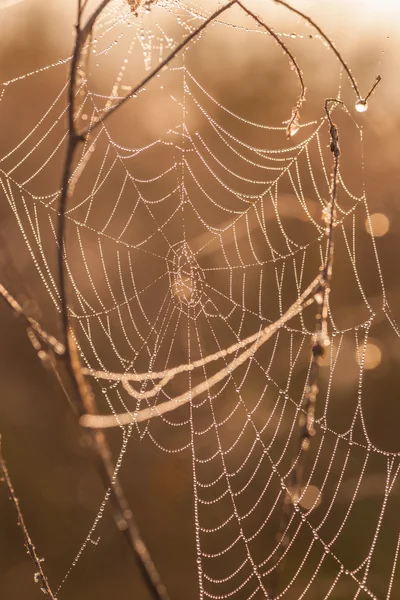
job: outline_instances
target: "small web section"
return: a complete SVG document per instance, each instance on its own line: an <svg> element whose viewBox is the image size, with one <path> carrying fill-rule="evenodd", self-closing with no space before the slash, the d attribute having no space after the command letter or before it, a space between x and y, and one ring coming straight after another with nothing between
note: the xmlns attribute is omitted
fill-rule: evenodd
<svg viewBox="0 0 400 600"><path fill-rule="evenodd" d="M358 142L359 185L347 184L344 146L335 221L335 270L329 304L330 346L321 364L321 378L314 423L315 432L307 456L302 490L284 530L280 531L282 508L294 467L301 461L304 450L298 448L298 425L309 374L317 298L313 294L326 253L326 216L330 194L332 161L327 117L322 116L301 125L296 137L287 141L285 120L291 113L284 86L265 98L265 111L246 109L240 80L218 89L219 68L207 70L198 58L220 38L264 49L265 61L275 60L275 41L236 9L216 22L121 109L121 113L90 133L93 124L134 86L137 76L150 70L211 12L195 3L167 1L138 7L138 15L123 1L112 2L101 16L85 53L77 89L79 104L76 121L90 131L81 147L71 180L73 192L68 204L65 258L70 322L86 374L102 406L103 416L91 421L103 427L120 426L121 442L117 473L132 435L166 453L186 453L193 482L194 522L199 598L271 598L271 581L279 574L275 598L390 598L395 579L400 530L388 523L400 467L398 450L389 451L372 441L363 403L365 375L382 352L374 334L375 323L384 320L398 337L399 331L388 306L374 236L363 241L363 251L369 255L368 269L358 267L359 224L370 220L362 173L362 131L344 108L335 109ZM0 160L0 185L56 319L61 309L56 268L59 187L53 174L61 164L65 143L65 87L59 86L53 102ZM109 495L109 489L90 531L61 585L73 574L73 569L96 535ZM0 114L4 118L8 104L30 78L17 77L3 86ZM367 523L360 508L372 481L376 483ZM375 277L380 300L373 305L365 290L367 277ZM352 310L335 291L335 283L345 277ZM62 61L31 75L39 80L66 66ZM358 546L353 532L363 524L366 544ZM382 567L380 544L385 548L386 560ZM286 112L276 109L280 101Z"/></svg>

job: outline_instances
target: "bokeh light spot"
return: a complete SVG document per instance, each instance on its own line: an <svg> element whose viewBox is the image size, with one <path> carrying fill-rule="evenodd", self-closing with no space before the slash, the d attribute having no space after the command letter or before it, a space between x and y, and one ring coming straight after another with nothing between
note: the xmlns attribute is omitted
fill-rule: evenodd
<svg viewBox="0 0 400 600"><path fill-rule="evenodd" d="M381 363L382 359L382 353L379 347L376 342L369 341L366 346L365 352L365 356L363 365L364 369L373 369L377 367ZM363 343L358 347L357 356L357 362L361 361L363 356Z"/></svg>
<svg viewBox="0 0 400 600"><path fill-rule="evenodd" d="M312 485L308 485L302 492L301 496L298 502L301 507L307 510L314 508L320 505L322 500L319 488Z"/></svg>
<svg viewBox="0 0 400 600"><path fill-rule="evenodd" d="M381 213L374 213L370 215L370 219L367 218L365 222L365 227L368 233L374 237L381 237L385 235L388 231L390 226L390 222L387 216Z"/></svg>

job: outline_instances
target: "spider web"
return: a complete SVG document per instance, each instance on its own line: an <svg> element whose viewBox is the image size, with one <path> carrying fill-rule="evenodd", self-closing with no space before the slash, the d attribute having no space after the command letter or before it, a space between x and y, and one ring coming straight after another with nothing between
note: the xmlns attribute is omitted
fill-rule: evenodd
<svg viewBox="0 0 400 600"><path fill-rule="evenodd" d="M335 262L329 306L330 345L322 361L314 428L300 494L282 531L282 507L295 466L303 459L304 449L298 450L298 424L310 370L316 299L312 293L326 250L326 212L330 195L332 161L327 117L320 116L302 124L296 136L287 141L285 119L289 118L296 82L273 39L236 8L219 19L119 111L82 143L71 180L73 191L68 203L65 257L70 322L86 373L105 415L89 422L106 427L119 425L121 437L118 471L132 435L168 453L186 453L192 469L199 598L268 598L271 582L279 574L275 598L392 598L400 539L398 523L392 523L400 465L398 452L376 444L371 437L364 404L365 382L381 348L378 339L383 320L398 337L399 332L388 307L374 236L362 237L362 268L359 264L360 224L371 223L363 181L362 131L346 109L337 109L341 130L346 129L335 218ZM77 124L90 127L214 9L189 2L163 2L138 8L138 15L122 0L113 2L101 16L79 71ZM0 159L2 199L8 203L39 279L48 327L59 320L60 300L56 271L59 176L65 145L66 86L59 86L55 99ZM265 62L275 61L281 78L268 80L261 67L257 71L258 94L263 94L264 106L253 111L240 78L236 52L225 80L212 51L222 40L233 49L246 45ZM39 87L46 78L63 81L67 59L3 84L0 111L4 120L10 104L32 77ZM98 527L108 495L63 581L63 586ZM366 517L364 501L372 484L376 494ZM359 148L349 168L346 163L346 146ZM354 535L362 527L362 544ZM371 299L369 289L379 292Z"/></svg>

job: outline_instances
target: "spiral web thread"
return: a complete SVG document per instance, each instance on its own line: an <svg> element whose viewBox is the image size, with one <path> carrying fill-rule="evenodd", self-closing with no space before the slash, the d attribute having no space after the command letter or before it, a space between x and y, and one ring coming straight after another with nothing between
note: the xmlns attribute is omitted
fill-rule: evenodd
<svg viewBox="0 0 400 600"><path fill-rule="evenodd" d="M83 145L73 172L65 254L70 321L86 375L103 403L103 418L88 417L88 425L120 426L122 437L118 471L132 434L168 453L187 452L192 464L199 598L267 598L271 577L280 571L278 598L393 598L400 532L386 518L392 507L400 466L398 452L388 452L371 442L363 409L363 381L371 350L370 333L376 320L386 319L397 336L399 331L389 311L374 236L368 237L369 266L381 289L379 309L371 307L357 263L358 223L370 220L364 188L354 192L339 173L340 188L335 217L337 279L343 269L359 301L348 325L340 327L340 302L328 306L331 343L321 366L321 386L303 487L280 539L276 536L290 476L303 451L297 449L299 415L310 366L310 346L314 330L315 299L313 293L326 248L325 222L330 186L331 159L326 117L301 125L298 137L286 140L286 124L273 127L239 114L209 92L204 69L198 74L190 52L207 43L207 31L123 109L134 114L129 146L116 141L122 134L115 121L101 125ZM101 16L86 51L79 75L77 123L88 127L133 85L130 64L140 54L145 73L211 12L193 3L163 2L138 8L115 0ZM0 159L2 200L8 203L56 315L61 308L55 267L58 187L48 190L49 174L62 156L66 135L63 121L66 111L64 86L31 130ZM3 84L0 116L5 119L7 104L31 77L40 80L65 67L66 60ZM210 28L219 34L269 37L254 24L230 22L227 14ZM150 99L162 98L163 118L145 136L138 125ZM357 509L377 471L383 474L366 524ZM109 491L91 529L61 585L66 581L99 525ZM91 70L107 70L105 94L90 79ZM359 548L354 541L354 531L362 522L369 542ZM348 404L338 422L334 404L345 392ZM358 160L362 167L362 132L343 110L360 143ZM341 372L353 372L344 393ZM380 543L385 546L385 564L378 560ZM161 25L165 20L173 34Z"/></svg>

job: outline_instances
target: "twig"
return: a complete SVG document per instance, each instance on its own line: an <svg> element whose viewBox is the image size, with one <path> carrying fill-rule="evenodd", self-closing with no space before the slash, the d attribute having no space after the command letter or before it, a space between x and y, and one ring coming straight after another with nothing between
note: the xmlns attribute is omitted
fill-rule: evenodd
<svg viewBox="0 0 400 600"><path fill-rule="evenodd" d="M35 547L31 539L23 517L18 498L16 496L8 470L1 449L1 435L0 438L0 471L3 479L8 489L10 499L13 503L17 514L18 524L20 525L23 535L27 551L34 564L36 571L34 575L34 581L40 585L42 592L48 596L52 600L57 600L53 593L43 570L42 565L43 560L38 557Z"/></svg>
<svg viewBox="0 0 400 600"><path fill-rule="evenodd" d="M73 398L76 411L80 415L97 413L96 400L90 386L85 380L81 370L80 359L69 323L64 263L66 239L65 215L70 189L70 182L76 149L85 136L78 133L75 124L75 104L77 72L83 46L90 35L96 20L110 0L103 0L87 21L81 28L82 8L81 0L78 0L78 14L76 28L76 36L70 71L70 83L68 91L68 139L62 179L57 236L58 240L58 265L63 333L66 347L62 362L73 385ZM117 475L119 469L114 467L110 448L103 432L97 431L90 434L97 457L98 469L105 487L111 490L111 500L115 522L118 528L123 531L153 598L157 600L168 600L168 595L135 522Z"/></svg>
<svg viewBox="0 0 400 600"><path fill-rule="evenodd" d="M334 254L334 243L333 234L337 193L340 150L338 130L331 117L330 104L344 104L338 99L327 99L324 106L330 128L329 130L331 139L330 149L333 155L333 164L330 200L324 212L327 241L325 261L321 269L321 279L314 297L318 306L311 355L311 363L298 417L299 435L297 453L292 465L290 477L283 501L281 521L277 535L277 541L279 545L278 558L278 565L273 574L270 585L270 593L274 598L277 594L277 588L284 561L282 557L290 542L290 537L286 534L293 512L292 507L298 503L301 497L304 483L304 474L307 452L309 451L311 438L315 435L314 420L316 403L319 387L320 358L324 356L326 349L330 343L327 328L329 294Z"/></svg>
<svg viewBox="0 0 400 600"><path fill-rule="evenodd" d="M368 99L372 94L375 90L377 86L380 82L382 78L381 77L379 74L377 77L376 75L376 79L370 90L367 94L364 99L364 102L367 102Z"/></svg>
<svg viewBox="0 0 400 600"><path fill-rule="evenodd" d="M8 291L1 283L0 286L0 295L11 310L24 321L28 331L32 329L40 339L47 347L49 349L57 355L62 356L65 351L64 345L53 336L49 334L41 327L37 321L27 315L19 303Z"/></svg>
<svg viewBox="0 0 400 600"><path fill-rule="evenodd" d="M76 129L75 124L75 111L76 79L78 66L81 54L82 48L90 35L96 20L111 0L103 0L100 4L88 19L84 27L81 27L82 12L87 3L85 1L83 7L81 0L78 0L78 14L77 18L75 43L70 68L70 83L68 89L68 100L69 104L68 113L68 137L66 155L63 171L59 209L58 228L57 237L59 249L58 258L58 266L63 333L68 356L68 317L64 263L65 247L65 216L66 206L69 194L69 184L72 172L72 166L76 150L80 142L84 140L86 134L79 134Z"/></svg>
<svg viewBox="0 0 400 600"><path fill-rule="evenodd" d="M307 15L301 11L293 7L284 0L274 0L274 2L283 6L288 10L298 15L312 26L319 34L325 41L336 56L339 61L342 65L350 80L352 86L355 92L358 99L361 98L358 87L357 83L348 66L334 44L321 28Z"/></svg>
<svg viewBox="0 0 400 600"><path fill-rule="evenodd" d="M248 8L239 0L237 0L237 4L250 16L271 35L289 58L297 75L301 89L301 93L295 106L292 111L292 115L288 123L287 132L288 137L290 137L298 131L299 125L299 120L300 116L299 112L302 105L305 100L305 96L306 90L304 82L303 75L295 57L288 47L286 45L271 28L252 11Z"/></svg>
<svg viewBox="0 0 400 600"><path fill-rule="evenodd" d="M98 469L104 485L106 489L111 488L111 500L115 521L119 530L123 532L134 553L136 560L144 578L154 598L158 600L168 600L168 595L139 531L117 475L118 470L114 467L111 450L103 431L91 431L91 436L98 461ZM71 334L69 344L71 365L78 388L79 396L83 404L83 414L88 415L97 414L98 411L94 394L83 376L77 347Z"/></svg>

